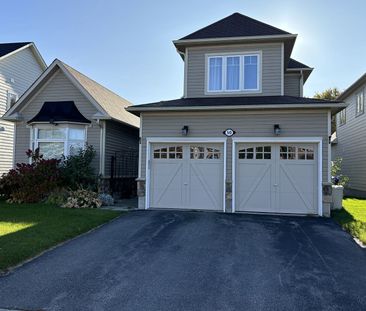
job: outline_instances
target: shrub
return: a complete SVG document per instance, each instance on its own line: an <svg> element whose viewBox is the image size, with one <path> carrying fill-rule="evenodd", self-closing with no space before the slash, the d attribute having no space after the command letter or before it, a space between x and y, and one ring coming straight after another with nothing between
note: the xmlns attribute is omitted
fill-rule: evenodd
<svg viewBox="0 0 366 311"><path fill-rule="evenodd" d="M39 150L37 148L34 152L30 150L26 151L27 156L33 160L31 164L22 163L16 165L15 169L11 170L0 179L0 192L9 202L18 203L33 203L38 202L45 198L49 193L60 185L60 169L59 171L60 160L54 159L43 159L43 156L39 154Z"/></svg>
<svg viewBox="0 0 366 311"><path fill-rule="evenodd" d="M109 206L114 205L114 201L113 197L110 194L102 193L100 195L99 193L99 198L102 203L103 206Z"/></svg>
<svg viewBox="0 0 366 311"><path fill-rule="evenodd" d="M97 208L101 207L102 203L100 199L98 198L98 194L95 192L89 190L83 189L79 189L75 191L71 191L69 196L67 199L66 203L62 205L62 207L67 208Z"/></svg>
<svg viewBox="0 0 366 311"><path fill-rule="evenodd" d="M96 190L97 177L91 164L94 158L96 153L94 149L91 145L87 145L85 149L80 149L76 155L72 155L65 158L63 160L61 168L61 173L63 180L63 184L75 190L81 187Z"/></svg>
<svg viewBox="0 0 366 311"><path fill-rule="evenodd" d="M347 185L349 181L349 177L342 174L342 163L343 159L339 157L338 158L331 162L331 170L332 180L333 184L338 185L345 186Z"/></svg>
<svg viewBox="0 0 366 311"><path fill-rule="evenodd" d="M69 191L64 188L58 188L60 189L56 189L50 193L47 197L45 201L46 204L50 204L58 206L62 206L66 202L69 195Z"/></svg>

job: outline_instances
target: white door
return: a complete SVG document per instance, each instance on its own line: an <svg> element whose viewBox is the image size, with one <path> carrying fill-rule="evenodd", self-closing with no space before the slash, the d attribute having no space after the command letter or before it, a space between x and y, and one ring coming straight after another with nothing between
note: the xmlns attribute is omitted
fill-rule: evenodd
<svg viewBox="0 0 366 311"><path fill-rule="evenodd" d="M236 165L235 210L239 211L306 214L317 214L317 182L318 178L317 171L317 148L315 144L280 144L238 144L236 151Z"/></svg>
<svg viewBox="0 0 366 311"><path fill-rule="evenodd" d="M153 144L151 154L150 193L150 207L155 208L173 208L190 209L213 210L223 210L223 182L224 170L223 144Z"/></svg>

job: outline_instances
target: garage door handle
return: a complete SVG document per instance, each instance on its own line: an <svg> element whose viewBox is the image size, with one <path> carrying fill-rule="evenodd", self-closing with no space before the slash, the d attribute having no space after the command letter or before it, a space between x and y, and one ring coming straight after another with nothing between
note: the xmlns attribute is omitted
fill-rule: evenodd
<svg viewBox="0 0 366 311"><path fill-rule="evenodd" d="M278 187L278 184L275 184L272 186L277 187Z"/></svg>
<svg viewBox="0 0 366 311"><path fill-rule="evenodd" d="M184 183L185 186L189 185L187 184L189 183Z"/></svg>

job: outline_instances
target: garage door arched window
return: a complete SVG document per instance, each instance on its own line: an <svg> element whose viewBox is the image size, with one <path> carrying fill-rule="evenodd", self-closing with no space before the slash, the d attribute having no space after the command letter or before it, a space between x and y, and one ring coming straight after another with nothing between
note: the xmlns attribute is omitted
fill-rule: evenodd
<svg viewBox="0 0 366 311"><path fill-rule="evenodd" d="M220 159L221 157L221 151L218 149L213 147L201 146L190 146L190 159L196 160L205 159Z"/></svg>
<svg viewBox="0 0 366 311"><path fill-rule="evenodd" d="M183 159L183 147L181 146L164 146L162 147L161 147L154 149L153 154L153 158L156 159Z"/></svg>

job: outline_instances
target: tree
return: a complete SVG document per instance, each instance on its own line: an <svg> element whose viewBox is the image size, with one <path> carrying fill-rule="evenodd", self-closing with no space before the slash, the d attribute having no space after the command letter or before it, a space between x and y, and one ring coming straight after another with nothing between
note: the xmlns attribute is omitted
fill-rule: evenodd
<svg viewBox="0 0 366 311"><path fill-rule="evenodd" d="M337 97L341 94L340 90L336 87L332 87L334 88L329 88L325 90L322 92L317 92L315 93L314 98L320 99L333 100L337 99ZM331 127L331 131L333 134L336 130L336 120L335 116L332 117Z"/></svg>

